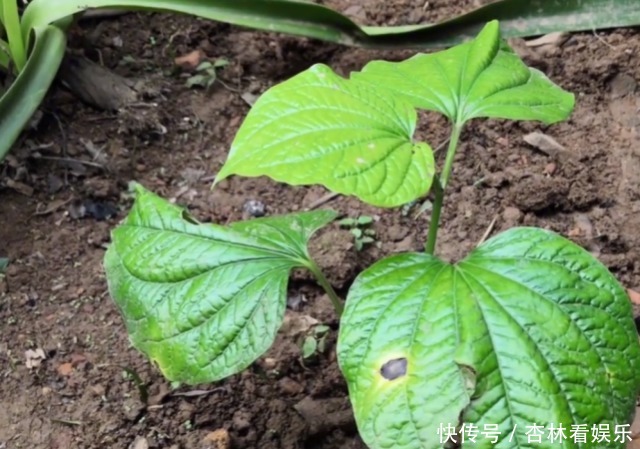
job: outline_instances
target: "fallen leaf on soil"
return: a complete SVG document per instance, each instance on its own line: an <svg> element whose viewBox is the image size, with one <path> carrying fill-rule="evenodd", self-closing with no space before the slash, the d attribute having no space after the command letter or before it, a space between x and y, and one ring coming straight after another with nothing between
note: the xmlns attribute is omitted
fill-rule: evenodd
<svg viewBox="0 0 640 449"><path fill-rule="evenodd" d="M67 376L71 374L73 370L73 367L71 363L62 363L56 368L58 372L61 376Z"/></svg>
<svg viewBox="0 0 640 449"><path fill-rule="evenodd" d="M553 138L545 134L537 132L533 132L524 136L524 141L535 148L544 153L552 157L555 157L562 153L566 152L566 149Z"/></svg>
<svg viewBox="0 0 640 449"><path fill-rule="evenodd" d="M259 96L251 93L249 92L245 92L241 94L242 101L243 99L249 106L253 106L257 100Z"/></svg>
<svg viewBox="0 0 640 449"><path fill-rule="evenodd" d="M294 337L306 332L313 326L319 323L316 319L310 316L296 313L292 311L286 314L284 318L283 323L280 330L284 335Z"/></svg>
<svg viewBox="0 0 640 449"><path fill-rule="evenodd" d="M73 198L68 198L70 199L64 200L60 199L52 201L52 202L48 204L46 208L43 210L36 210L35 214L33 215L38 216L47 215L54 212L63 206L67 204L72 201Z"/></svg>
<svg viewBox="0 0 640 449"><path fill-rule="evenodd" d="M204 53L199 48L185 55L181 56L175 58L174 63L178 66L184 69L188 69L188 70L197 68L202 61L205 57Z"/></svg>
<svg viewBox="0 0 640 449"><path fill-rule="evenodd" d="M628 289L627 288L627 293L628 295L630 300L633 304L640 305L640 293L635 291L636 290Z"/></svg>
<svg viewBox="0 0 640 449"><path fill-rule="evenodd" d="M221 428L207 434L203 440L203 442L207 443L209 448L216 449L229 449L231 443L229 434L226 429Z"/></svg>
<svg viewBox="0 0 640 449"><path fill-rule="evenodd" d="M33 187L29 186L25 184L11 179L7 179L6 182L6 186L26 196L32 196L34 191Z"/></svg>
<svg viewBox="0 0 640 449"><path fill-rule="evenodd" d="M29 350L25 351L25 360L26 358L25 364L27 368L31 369L39 366L43 360L47 359L44 352L40 347L35 350Z"/></svg>

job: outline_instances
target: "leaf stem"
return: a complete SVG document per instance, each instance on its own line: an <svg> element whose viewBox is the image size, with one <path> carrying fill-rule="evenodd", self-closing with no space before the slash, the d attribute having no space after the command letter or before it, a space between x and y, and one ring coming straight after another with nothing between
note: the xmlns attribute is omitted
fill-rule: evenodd
<svg viewBox="0 0 640 449"><path fill-rule="evenodd" d="M441 185L440 178L436 175L434 175L433 182L433 188L435 196L433 206L427 240L425 247L426 254L434 254L439 224L444 195L444 191Z"/></svg>
<svg viewBox="0 0 640 449"><path fill-rule="evenodd" d="M340 298L337 294L328 280L320 268L313 260L309 258L307 267L312 273L315 277L318 283L325 291L329 297L332 303L337 316L340 318L344 310L344 307Z"/></svg>
<svg viewBox="0 0 640 449"><path fill-rule="evenodd" d="M453 126L449 142L445 163L440 176L440 182L443 192L448 184L449 179L452 169L454 158L456 151L463 126L460 122L453 125Z"/></svg>
<svg viewBox="0 0 640 449"><path fill-rule="evenodd" d="M438 230L444 196L444 192L450 176L452 169L455 154L463 126L464 125L455 123L452 129L445 161L440 177L436 174L433 179L434 200L427 240L425 244L425 250L427 254L433 255L435 251Z"/></svg>

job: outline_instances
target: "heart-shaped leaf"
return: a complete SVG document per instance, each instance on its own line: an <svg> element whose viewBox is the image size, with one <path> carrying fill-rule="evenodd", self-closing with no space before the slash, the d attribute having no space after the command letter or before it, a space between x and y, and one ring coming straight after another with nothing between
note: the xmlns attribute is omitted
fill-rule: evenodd
<svg viewBox="0 0 640 449"><path fill-rule="evenodd" d="M406 203L426 194L430 188L435 169L432 149L426 144L411 141L417 118L416 110L407 102L397 99L396 95L365 84L341 78L324 65L319 64L266 91L256 102L237 133L227 160L216 178L217 182L231 175L256 176L266 175L276 180L293 185L321 184L336 192L356 196L368 203L383 207L392 207Z"/></svg>
<svg viewBox="0 0 640 449"><path fill-rule="evenodd" d="M315 211L237 223L227 228L212 224L195 224L182 209L167 202L138 186L135 204L127 218L112 234L112 243L105 256L105 266L110 292L125 319L133 345L157 363L164 375L170 380L193 384L218 380L243 370L270 347L281 324L286 304L286 288L291 268L308 266L310 262L306 247L307 241L314 232L334 219L336 214L330 211Z"/></svg>
<svg viewBox="0 0 640 449"><path fill-rule="evenodd" d="M514 228L490 240L454 266L427 254L401 254L381 260L360 275L350 290L340 328L338 348L339 362L347 381L361 435L371 449L427 449L443 447L449 433L465 423L467 431L475 425L477 447L519 448L524 447L624 447L614 440L617 425L629 423L640 387L640 348L626 293L604 266L582 248L551 232L529 228ZM569 438L574 426L585 426L590 433L593 425L609 424L611 439L595 444L588 435L585 445ZM565 427L565 440L549 442L546 435L551 425ZM530 440L533 424L545 429L541 444ZM483 433L494 426L500 431L496 442ZM458 432L453 438L464 446L476 446Z"/></svg>
<svg viewBox="0 0 640 449"><path fill-rule="evenodd" d="M419 108L441 112L458 125L474 118L485 117L519 120L536 120L548 123L553 123L567 118L574 107L574 96L555 85L540 71L526 66L515 53L501 41L498 21L491 21L474 40L443 51L431 54L420 54L402 62L373 61L361 71L352 75L353 80L368 82L377 87L387 89Z"/></svg>

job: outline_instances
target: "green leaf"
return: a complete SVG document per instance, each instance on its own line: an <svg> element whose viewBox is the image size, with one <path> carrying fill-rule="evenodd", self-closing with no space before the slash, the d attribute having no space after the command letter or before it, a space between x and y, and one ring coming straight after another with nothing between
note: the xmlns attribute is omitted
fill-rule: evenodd
<svg viewBox="0 0 640 449"><path fill-rule="evenodd" d="M640 25L640 3L635 0L564 0L560 1L538 0L504 0L494 2L462 14L432 25L411 25L392 27L362 27L364 31L372 37L375 44L390 47L413 48L418 49L444 47L462 43L474 37L486 23L492 20L499 20L505 38L538 36L553 32L586 31Z"/></svg>
<svg viewBox="0 0 640 449"><path fill-rule="evenodd" d="M357 220L357 223L360 225L367 225L372 223L373 222L373 218L369 216L359 216Z"/></svg>
<svg viewBox="0 0 640 449"><path fill-rule="evenodd" d="M6 270L7 267L9 263L9 259L4 257L0 257L0 274L3 274Z"/></svg>
<svg viewBox="0 0 640 449"><path fill-rule="evenodd" d="M26 64L13 83L0 99L0 150L0 161L2 161L24 128L40 105L56 75L59 66L63 58L66 45L66 38L64 30L54 26L50 26L36 30L34 47Z"/></svg>
<svg viewBox="0 0 640 449"><path fill-rule="evenodd" d="M0 9L2 9L2 23L7 37L7 41L9 46L11 58L18 71L22 70L26 62L26 51L21 32L21 27L17 1L11 0L0 1Z"/></svg>
<svg viewBox="0 0 640 449"><path fill-rule="evenodd" d="M228 65L229 65L230 62L228 60L219 58L221 59L216 59L213 65L214 68L223 68Z"/></svg>
<svg viewBox="0 0 640 449"><path fill-rule="evenodd" d="M254 176L266 175L276 180L294 185L322 184L335 192L356 196L371 205L394 208L429 192L434 172L433 152L427 144L412 142L417 119L416 110L408 103L397 99L396 95L338 76L326 65L319 64L270 89L261 96L252 108L236 135L227 160L216 178L216 183L231 175Z"/></svg>
<svg viewBox="0 0 640 449"><path fill-rule="evenodd" d="M192 384L214 381L242 371L269 348L281 323L285 309L288 276L291 269L310 265L306 242L315 231L335 218L335 212L317 211L236 223L229 227L207 224L198 225L184 219L182 210L138 186L134 207L122 224L113 231L111 244L105 256L105 266L110 292L124 318L133 345L154 361L169 380Z"/></svg>
<svg viewBox="0 0 640 449"><path fill-rule="evenodd" d="M358 228L354 228L349 231L357 238L358 238L362 237L363 233L364 232L360 229Z"/></svg>
<svg viewBox="0 0 640 449"><path fill-rule="evenodd" d="M198 74L192 76L187 79L185 84L187 88L191 88L195 86L204 86L206 82L209 78L207 75Z"/></svg>
<svg viewBox="0 0 640 449"><path fill-rule="evenodd" d="M610 428L630 422L640 388L640 347L626 292L600 262L572 242L551 232L530 228L514 228L485 242L455 266L423 253L399 254L380 261L361 274L351 288L340 328L338 347L339 364L347 380L360 433L370 449L440 449L439 425L457 427L461 422L476 424L481 431L487 424L498 424L501 432L500 442L493 446L487 438L478 437L478 447L553 447L558 443L528 444L526 434L528 426L561 424L568 430L574 425L610 424ZM580 445L567 438L562 447L623 447L612 439L610 443Z"/></svg>
<svg viewBox="0 0 640 449"><path fill-rule="evenodd" d="M209 61L205 61L203 62L202 62L197 66L196 71L204 71L208 69L214 68L213 64Z"/></svg>
<svg viewBox="0 0 640 449"><path fill-rule="evenodd" d="M326 334L326 333L330 331L330 327L326 325L321 325L323 324L315 326L314 331L313 331L316 336L321 336Z"/></svg>
<svg viewBox="0 0 640 449"><path fill-rule="evenodd" d="M357 220L355 218L351 218L347 217L349 218L345 218L338 221L339 226L344 227L352 227L356 225L357 224Z"/></svg>
<svg viewBox="0 0 640 449"><path fill-rule="evenodd" d="M462 124L470 119L482 117L518 120L537 120L548 124L566 119L574 107L574 96L555 85L540 71L526 66L515 53L501 44L500 29L497 21L491 21L473 41L434 54L420 54L402 62L375 61L366 65L363 71L352 75L353 79L388 89L397 96L405 99L416 107L440 112L457 124Z"/></svg>
<svg viewBox="0 0 640 449"><path fill-rule="evenodd" d="M304 341L302 347L302 355L304 359L311 357L316 352L318 344L314 336L307 336Z"/></svg>
<svg viewBox="0 0 640 449"><path fill-rule="evenodd" d="M555 31L572 31L633 26L640 24L640 6L636 0L617 0L612 5L611 0L567 0L550 2L546 0L502 0L436 24L405 25L388 27L360 26L346 16L321 5L306 1L272 0L170 0L31 0L27 6L23 19L22 29L25 40L33 27L46 25L89 8L144 9L189 14L205 18L266 31L286 33L315 38L346 45L357 45L372 48L409 48L420 49L448 46L463 42L474 36L488 20L501 20L506 37L516 37L540 35Z"/></svg>

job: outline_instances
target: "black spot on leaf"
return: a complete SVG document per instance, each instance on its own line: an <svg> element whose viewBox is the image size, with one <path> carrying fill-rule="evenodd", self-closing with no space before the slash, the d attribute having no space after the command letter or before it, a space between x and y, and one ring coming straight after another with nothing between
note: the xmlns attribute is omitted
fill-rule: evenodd
<svg viewBox="0 0 640 449"><path fill-rule="evenodd" d="M406 358L399 358L390 360L383 364L380 370L381 375L386 379L391 381L399 378L406 375L408 362Z"/></svg>

